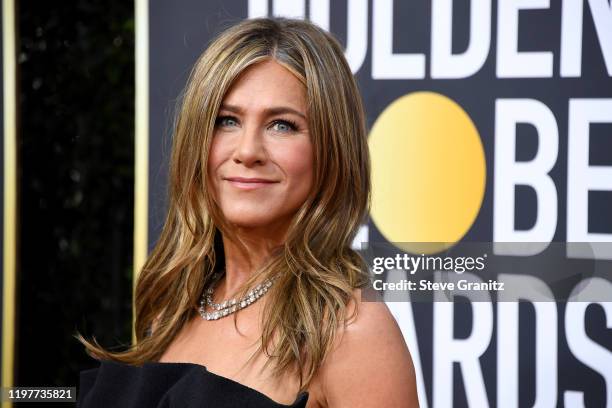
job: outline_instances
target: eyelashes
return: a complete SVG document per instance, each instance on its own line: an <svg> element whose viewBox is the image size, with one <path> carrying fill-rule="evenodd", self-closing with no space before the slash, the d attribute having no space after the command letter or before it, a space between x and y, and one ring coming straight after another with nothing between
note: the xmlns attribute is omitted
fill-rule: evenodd
<svg viewBox="0 0 612 408"><path fill-rule="evenodd" d="M289 129L288 131L294 132L298 130L298 126L296 122L289 119L278 119L273 122L273 126L279 124L286 125ZM221 115L216 118L215 122L215 126L224 126L224 121L229 120L239 123L236 117L229 115Z"/></svg>

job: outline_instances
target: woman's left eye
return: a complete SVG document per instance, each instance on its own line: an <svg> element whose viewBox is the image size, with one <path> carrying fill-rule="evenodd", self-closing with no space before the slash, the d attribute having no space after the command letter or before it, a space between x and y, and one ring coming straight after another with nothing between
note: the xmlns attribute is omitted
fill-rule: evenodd
<svg viewBox="0 0 612 408"><path fill-rule="evenodd" d="M235 118L231 116L219 116L218 118L217 116L216 123L214 124L223 126L227 125L227 121L232 122L236 122Z"/></svg>
<svg viewBox="0 0 612 408"><path fill-rule="evenodd" d="M285 120L278 120L274 122L274 126L279 125L281 125L280 126L279 130L283 132L292 131L296 131L297 129L297 124L291 121Z"/></svg>

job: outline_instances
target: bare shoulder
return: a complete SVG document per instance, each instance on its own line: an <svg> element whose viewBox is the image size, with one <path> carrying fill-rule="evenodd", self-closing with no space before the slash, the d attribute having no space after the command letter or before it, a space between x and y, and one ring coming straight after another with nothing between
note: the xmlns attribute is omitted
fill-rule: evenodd
<svg viewBox="0 0 612 408"><path fill-rule="evenodd" d="M320 369L321 390L324 396L325 404L330 408L349 407L418 407L415 374L411 356L400 329L393 316L384 302L371 302L361 301L361 292L358 288L354 294L358 302L349 304L349 316L356 307L356 314L344 329L339 330L334 346Z"/></svg>

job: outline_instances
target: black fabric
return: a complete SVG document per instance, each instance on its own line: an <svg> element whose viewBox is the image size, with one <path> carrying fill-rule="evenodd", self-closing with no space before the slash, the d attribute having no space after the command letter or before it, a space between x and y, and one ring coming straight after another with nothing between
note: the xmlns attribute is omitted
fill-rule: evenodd
<svg viewBox="0 0 612 408"><path fill-rule="evenodd" d="M113 407L132 408L164 408L168 407L199 408L228 408L243 407L252 408L305 407L308 397L308 392L301 392L292 405L286 405L277 403L262 393L228 378L209 372L204 366L193 363L171 363L149 362L140 367L109 361L102 361L97 368L81 371L80 376L80 385L78 389L77 407L86 408L109 408Z"/></svg>

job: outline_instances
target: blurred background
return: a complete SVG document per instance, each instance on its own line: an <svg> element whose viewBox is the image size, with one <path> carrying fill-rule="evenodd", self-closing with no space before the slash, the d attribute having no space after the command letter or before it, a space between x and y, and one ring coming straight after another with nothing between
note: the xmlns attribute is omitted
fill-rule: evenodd
<svg viewBox="0 0 612 408"><path fill-rule="evenodd" d="M271 15L308 18L334 34L341 43L361 89L366 108L374 173L372 214L354 243L467 242L591 242L594 249L588 259L609 277L596 283L610 286L612 252L596 243L612 243L612 7L607 0L517 1L270 0L92 1L33 2L26 0L2 0L3 241L2 324L2 386L78 386L78 371L97 366L73 337L76 330L117 351L132 341L132 283L160 231L164 216L168 151L175 103L194 62L217 32L244 18ZM442 303L390 303L415 360L421 406L563 406L612 407L612 301L592 302L580 310L558 298L540 307L527 299L513 316L485 303L459 304L450 309ZM577 270L578 279L564 295L590 278ZM397 244L397 250L415 254L414 246Z"/></svg>
<svg viewBox="0 0 612 408"><path fill-rule="evenodd" d="M76 329L109 345L130 342L134 202L134 3L129 1L115 2L74 1L50 2L15 1L14 6L14 32L7 32L7 15L3 15L3 41L15 41L15 54L3 57L16 63L15 100L3 102L16 104L16 216L3 222L14 224L16 230L14 318L12 327L3 326L3 339L7 340L9 333L14 340L13 355L3 355L3 369L13 365L14 385L77 385L79 370L91 365L91 360L72 336ZM3 2L3 14L7 11L7 2Z"/></svg>

